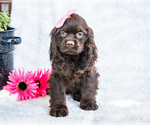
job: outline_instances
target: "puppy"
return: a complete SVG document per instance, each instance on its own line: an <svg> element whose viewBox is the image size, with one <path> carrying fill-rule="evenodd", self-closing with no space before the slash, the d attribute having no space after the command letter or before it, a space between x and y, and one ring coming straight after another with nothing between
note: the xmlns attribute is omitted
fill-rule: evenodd
<svg viewBox="0 0 150 125"><path fill-rule="evenodd" d="M97 50L93 37L94 37L92 29L88 26L86 22L82 17L74 13L70 15L70 18L66 19L62 27L58 28L55 27L51 32L50 56L50 58L51 62L52 60L52 73L49 80L50 84L50 98L51 96L50 103L50 115L52 116L59 117L63 117L68 115L68 110L66 104L66 94L71 94L73 99L77 101L80 101L80 108L86 110L96 110L98 107L95 96L96 95L96 91L98 88L98 77L99 75L96 70L95 66L95 62L97 59Z"/></svg>

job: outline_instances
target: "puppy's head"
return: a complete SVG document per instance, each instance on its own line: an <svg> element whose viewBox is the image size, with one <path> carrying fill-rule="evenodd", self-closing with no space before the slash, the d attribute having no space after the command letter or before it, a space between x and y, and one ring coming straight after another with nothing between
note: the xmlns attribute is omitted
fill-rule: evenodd
<svg viewBox="0 0 150 125"><path fill-rule="evenodd" d="M71 17L71 18L66 19L66 20L63 26L59 28L54 28L51 33L51 51L52 51L52 48L58 49L62 54L73 55L77 55L81 53L84 49L85 44L88 39L93 33L93 32L88 26L85 20L80 16L76 14L72 14Z"/></svg>

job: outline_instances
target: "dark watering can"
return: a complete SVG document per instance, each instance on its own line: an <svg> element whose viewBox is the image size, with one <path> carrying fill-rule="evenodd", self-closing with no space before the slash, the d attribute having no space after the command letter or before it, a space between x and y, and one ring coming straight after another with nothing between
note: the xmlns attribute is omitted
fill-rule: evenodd
<svg viewBox="0 0 150 125"><path fill-rule="evenodd" d="M21 42L21 38L19 37L15 37L14 34L15 29L13 28L8 28L8 30L6 31L0 31L0 90L4 88L2 87L8 83L6 83L8 79L9 72L13 72L12 71L14 67L14 63L13 52L15 48L14 49L14 45L22 43Z"/></svg>

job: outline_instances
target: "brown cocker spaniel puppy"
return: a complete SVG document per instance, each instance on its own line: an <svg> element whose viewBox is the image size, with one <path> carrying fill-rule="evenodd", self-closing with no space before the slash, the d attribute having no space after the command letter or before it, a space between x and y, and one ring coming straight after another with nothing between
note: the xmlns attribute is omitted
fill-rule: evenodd
<svg viewBox="0 0 150 125"><path fill-rule="evenodd" d="M50 98L51 96L50 103L50 115L52 116L59 117L68 115L68 110L66 104L66 94L71 94L74 100L80 101L80 108L84 109L85 110L96 110L98 107L96 103L96 97L95 99L96 91L98 88L98 78L99 74L96 71L95 65L94 65L97 58L97 49L94 42L93 37L94 37L92 29L88 26L85 20L80 16L76 14L72 14L71 16L72 17L67 19L62 27L58 28L54 28L51 33L50 57L50 59L52 62L52 73L49 80L50 84Z"/></svg>

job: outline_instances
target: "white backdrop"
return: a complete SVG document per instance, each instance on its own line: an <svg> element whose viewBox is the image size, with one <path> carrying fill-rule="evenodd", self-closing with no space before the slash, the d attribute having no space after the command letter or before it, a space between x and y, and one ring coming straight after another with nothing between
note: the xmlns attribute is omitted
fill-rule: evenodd
<svg viewBox="0 0 150 125"><path fill-rule="evenodd" d="M129 124L143 123L144 124L150 124L150 48L150 2L145 0L122 0L120 1L116 0L112 1L98 0L93 1L81 0L71 1L63 0L55 0L55 2L51 0L21 0L13 0L13 3L11 19L11 26L17 28L16 35L22 37L22 43L16 47L15 54L15 68L20 68L24 67L25 70L35 70L38 68L51 68L51 64L49 60L49 55L48 53L50 41L50 32L61 17L64 16L67 10L73 8L78 9L77 14L81 15L87 22L89 26L93 29L99 57L96 64L98 72L102 75L99 79L99 88L97 98L99 109L94 112L90 112L84 111L79 108L79 103L72 100L70 96L67 96L67 103L69 110L69 117L57 119L51 117L48 115L49 111L49 97L35 99L30 101L16 102L16 95L9 97L7 91L0 91L0 121L4 122L6 118L9 123L14 122L23 124L27 122L33 124L33 123L40 124L58 124L56 123L73 124L82 123L95 124L116 123L120 124L124 123Z"/></svg>

